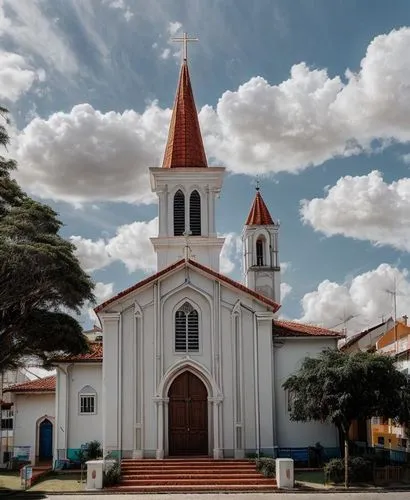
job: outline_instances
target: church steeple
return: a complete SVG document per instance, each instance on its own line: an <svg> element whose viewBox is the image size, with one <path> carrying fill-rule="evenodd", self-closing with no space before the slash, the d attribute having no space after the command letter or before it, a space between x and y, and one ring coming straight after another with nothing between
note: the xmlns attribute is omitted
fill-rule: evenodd
<svg viewBox="0 0 410 500"><path fill-rule="evenodd" d="M200 130L199 122L194 100L187 61L187 42L198 40L188 37L185 32L182 37L173 40L183 42L183 58L162 168L150 168L152 190L159 196L159 237L151 238L157 257L158 271L185 257L188 249L191 258L214 270L219 272L220 253L225 239L217 236L215 210L216 199L220 193L225 169L221 167L208 167Z"/></svg>
<svg viewBox="0 0 410 500"><path fill-rule="evenodd" d="M256 188L256 194L244 227L242 237L244 253L243 267L245 274L245 282L247 286L280 303L280 270L278 248L278 243L279 223L274 221L263 199L258 185Z"/></svg>
<svg viewBox="0 0 410 500"><path fill-rule="evenodd" d="M257 186L255 198L251 208L247 219L245 225L249 226L260 225L273 225L274 222L264 201L261 195L259 186L258 188Z"/></svg>
<svg viewBox="0 0 410 500"><path fill-rule="evenodd" d="M181 66L178 85L173 110L165 152L162 166L163 168L194 167L208 167L202 139L189 73L187 60L184 59Z"/></svg>

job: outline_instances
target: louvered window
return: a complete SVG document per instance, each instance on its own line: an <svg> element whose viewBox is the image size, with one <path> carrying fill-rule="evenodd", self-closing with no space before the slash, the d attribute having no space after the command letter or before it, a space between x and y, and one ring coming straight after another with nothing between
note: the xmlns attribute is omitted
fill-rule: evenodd
<svg viewBox="0 0 410 500"><path fill-rule="evenodd" d="M258 239L256 242L256 254L257 266L264 266L263 244L263 240L262 239Z"/></svg>
<svg viewBox="0 0 410 500"><path fill-rule="evenodd" d="M174 197L173 212L174 210L174 236L180 236L184 234L185 230L185 198L184 193L180 190L178 190Z"/></svg>
<svg viewBox="0 0 410 500"><path fill-rule="evenodd" d="M190 230L193 236L201 236L201 200L198 191L194 190L190 196Z"/></svg>
<svg viewBox="0 0 410 500"><path fill-rule="evenodd" d="M186 302L176 313L175 318L175 351L180 352L199 352L199 323L198 312L194 309L190 303Z"/></svg>

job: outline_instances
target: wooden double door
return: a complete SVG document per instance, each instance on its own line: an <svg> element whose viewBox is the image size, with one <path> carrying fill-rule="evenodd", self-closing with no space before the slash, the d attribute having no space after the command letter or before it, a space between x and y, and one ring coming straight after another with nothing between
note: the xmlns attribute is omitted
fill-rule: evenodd
<svg viewBox="0 0 410 500"><path fill-rule="evenodd" d="M190 372L186 371L177 377L172 384L168 392L169 402L169 455L179 456L206 455L208 454L208 413L207 391L205 386L201 380Z"/></svg>

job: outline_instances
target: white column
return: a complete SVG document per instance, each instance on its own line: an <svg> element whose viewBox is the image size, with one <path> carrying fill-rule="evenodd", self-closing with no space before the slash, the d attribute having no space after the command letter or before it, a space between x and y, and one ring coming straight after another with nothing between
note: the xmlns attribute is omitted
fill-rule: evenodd
<svg viewBox="0 0 410 500"><path fill-rule="evenodd" d="M214 440L213 447L213 458L218 459L223 458L223 449L221 448L220 437L220 422L219 415L220 411L219 409L222 402L222 397L215 397L217 398L212 398L208 399L213 403L213 436Z"/></svg>
<svg viewBox="0 0 410 500"><path fill-rule="evenodd" d="M163 399L156 399L157 409L157 442L156 459L164 459L164 403Z"/></svg>

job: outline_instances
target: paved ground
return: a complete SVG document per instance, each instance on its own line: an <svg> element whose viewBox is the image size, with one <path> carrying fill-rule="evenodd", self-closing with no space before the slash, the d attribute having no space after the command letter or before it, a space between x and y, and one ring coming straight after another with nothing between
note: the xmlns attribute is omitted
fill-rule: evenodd
<svg viewBox="0 0 410 500"><path fill-rule="evenodd" d="M322 498L328 500L410 500L410 491L405 492L377 492L355 493L319 493L283 493L249 494L203 494L169 495L165 494L155 495L146 494L142 495L134 495L130 494L124 495L52 495L46 496L41 494L28 496L14 495L7 497L11 500L25 499L36 500L106 500L206 500L317 500Z"/></svg>

